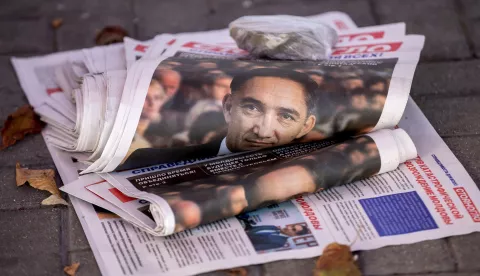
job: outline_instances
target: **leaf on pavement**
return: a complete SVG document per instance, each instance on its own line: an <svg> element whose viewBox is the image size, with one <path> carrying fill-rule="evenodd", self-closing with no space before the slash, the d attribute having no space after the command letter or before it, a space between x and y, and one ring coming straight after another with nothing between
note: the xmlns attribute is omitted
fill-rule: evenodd
<svg viewBox="0 0 480 276"><path fill-rule="evenodd" d="M24 105L8 116L1 131L2 141L2 145L0 146L0 150L4 149L14 144L18 141L23 139L26 134L33 133L38 133L43 129L44 123L40 121L39 117L34 112L33 108L29 105Z"/></svg>
<svg viewBox="0 0 480 276"><path fill-rule="evenodd" d="M226 270L224 271L230 276L245 276L247 275L247 271L246 268L242 267L236 267L238 268L234 268Z"/></svg>
<svg viewBox="0 0 480 276"><path fill-rule="evenodd" d="M53 195L49 197L42 201L42 205L53 205L60 204L69 205L66 201L61 198L59 190L57 186L54 178L55 174L54 170L50 169L42 170L33 170L26 168L22 168L17 161L16 168L16 185L21 186L28 182L31 187L38 189L48 191Z"/></svg>
<svg viewBox="0 0 480 276"><path fill-rule="evenodd" d="M128 35L127 31L123 28L119 26L106 26L106 27L102 29L99 33L97 33L95 40L96 45L107 45L115 43L122 43L125 36L129 36Z"/></svg>
<svg viewBox="0 0 480 276"><path fill-rule="evenodd" d="M69 266L65 266L64 268L64 272L68 275L71 276L75 276L77 270L80 265L80 264L81 263L77 262Z"/></svg>
<svg viewBox="0 0 480 276"><path fill-rule="evenodd" d="M51 25L53 29L58 29L63 23L63 19L61 18L56 18L51 21Z"/></svg>
<svg viewBox="0 0 480 276"><path fill-rule="evenodd" d="M356 264L350 248L349 246L336 243L331 243L325 247L321 256L317 259L316 266L314 270L314 276L360 276L362 275L360 270Z"/></svg>
<svg viewBox="0 0 480 276"><path fill-rule="evenodd" d="M52 195L42 201L41 204L44 205L56 205L60 204L68 206L70 205L62 198L58 195Z"/></svg>

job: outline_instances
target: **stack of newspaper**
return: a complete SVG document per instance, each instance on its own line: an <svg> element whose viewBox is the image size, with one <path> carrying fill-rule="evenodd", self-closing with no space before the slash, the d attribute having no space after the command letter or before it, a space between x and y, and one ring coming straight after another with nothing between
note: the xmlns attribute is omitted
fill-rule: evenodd
<svg viewBox="0 0 480 276"><path fill-rule="evenodd" d="M227 29L199 33L161 34L148 42L126 38L123 45L113 45L30 58L13 58L12 61L24 90L35 110L48 125L42 132L64 183L63 191L69 193L101 270L105 275L162 273L172 275L188 275L214 270L291 258L305 258L319 255L325 245L334 241L351 245L354 250L369 249L479 231L480 214L474 202L480 198L479 190L409 96L413 76L424 42L423 35L405 35L405 23L400 23L358 28L346 14L337 11L309 17L335 28L340 38L328 60L311 62L305 61L257 60L236 46Z"/></svg>

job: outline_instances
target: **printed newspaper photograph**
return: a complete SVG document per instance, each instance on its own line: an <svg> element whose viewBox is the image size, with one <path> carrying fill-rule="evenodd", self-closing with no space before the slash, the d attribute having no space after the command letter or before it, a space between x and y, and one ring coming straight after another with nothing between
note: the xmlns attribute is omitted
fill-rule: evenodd
<svg viewBox="0 0 480 276"><path fill-rule="evenodd" d="M157 164L197 158L204 158L301 142L315 141L337 136L349 136L367 133L375 127L383 110L397 58L363 61L329 61L313 62L234 60L170 57L160 63L152 76L134 138L128 154L117 170L123 170Z"/></svg>

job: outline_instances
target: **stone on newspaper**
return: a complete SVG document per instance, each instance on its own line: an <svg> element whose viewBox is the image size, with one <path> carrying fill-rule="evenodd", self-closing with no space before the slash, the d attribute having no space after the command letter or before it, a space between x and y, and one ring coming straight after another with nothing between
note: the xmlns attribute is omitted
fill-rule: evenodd
<svg viewBox="0 0 480 276"><path fill-rule="evenodd" d="M338 38L336 31L328 25L301 17L284 15L278 15L274 16L243 16L229 24L230 34L236 42L239 48L243 49L258 57L266 57L275 59L292 60L316 60L327 59Z"/></svg>

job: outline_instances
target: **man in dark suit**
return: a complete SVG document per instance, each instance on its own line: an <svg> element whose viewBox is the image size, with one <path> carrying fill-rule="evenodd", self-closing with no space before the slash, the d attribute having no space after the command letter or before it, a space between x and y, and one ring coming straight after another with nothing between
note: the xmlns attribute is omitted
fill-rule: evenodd
<svg viewBox="0 0 480 276"><path fill-rule="evenodd" d="M223 100L223 113L228 126L226 137L204 144L179 148L163 148L159 149L149 148L138 149L117 169L122 170L158 164L198 158L205 158L237 152L254 150L287 144L302 137L312 130L316 121L315 108L318 85L304 73L282 69L263 68L248 71L235 75L231 83L231 94L227 94Z"/></svg>
<svg viewBox="0 0 480 276"><path fill-rule="evenodd" d="M263 226L252 226L246 233L255 249L257 251L269 250L284 247L284 246L290 237L304 235L310 233L307 227L302 225L289 225L284 228L280 228L272 225L265 225Z"/></svg>

